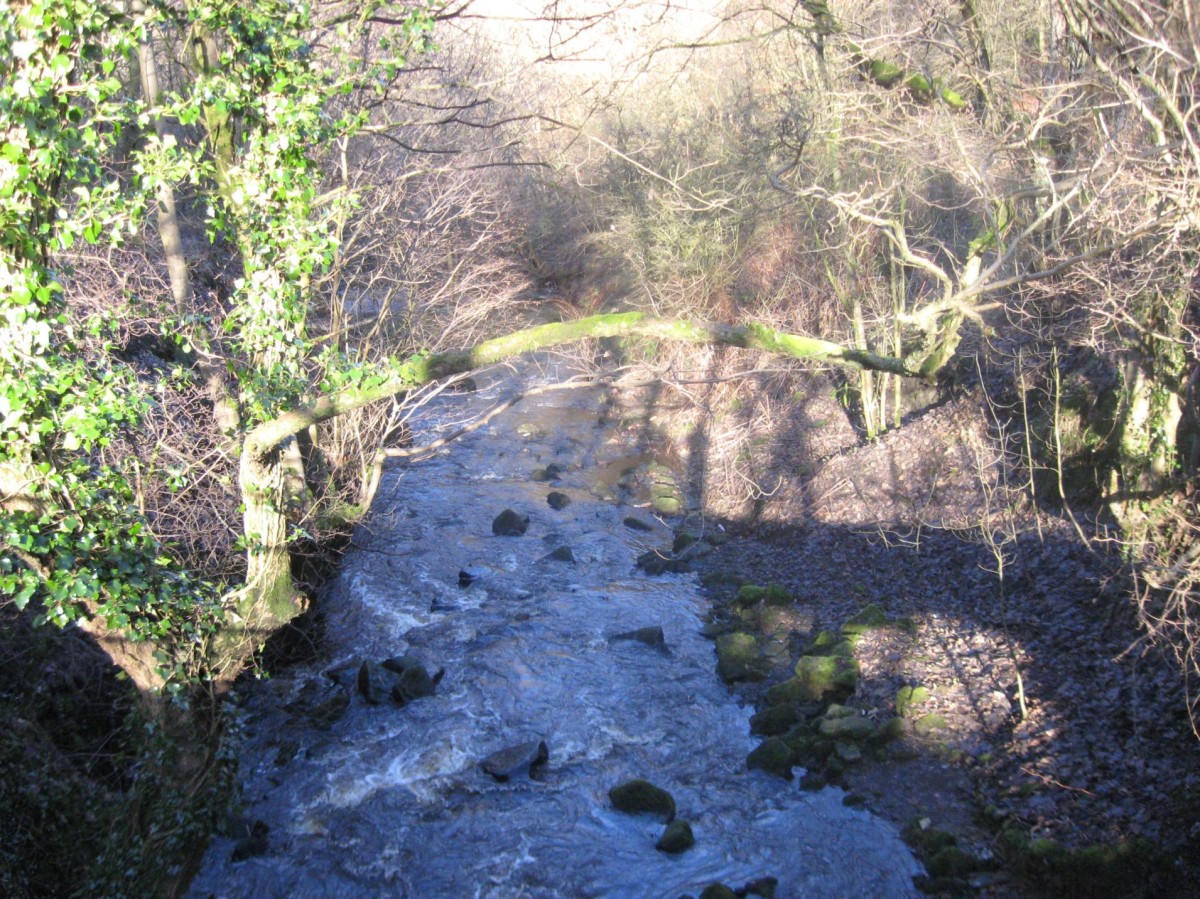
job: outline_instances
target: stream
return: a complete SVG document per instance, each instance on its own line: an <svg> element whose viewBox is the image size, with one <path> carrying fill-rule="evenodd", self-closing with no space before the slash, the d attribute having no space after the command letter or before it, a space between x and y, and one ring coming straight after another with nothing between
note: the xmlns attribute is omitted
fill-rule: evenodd
<svg viewBox="0 0 1200 899"><path fill-rule="evenodd" d="M390 467L326 600L325 659L239 688L240 782L244 817L254 830L215 838L190 889L193 897L664 897L697 896L714 881L738 889L774 877L777 898L914 896L912 877L921 870L890 824L844 804L841 790L802 791L797 783L747 769L750 710L717 677L713 642L701 634L706 606L693 573L649 576L634 565L639 554L672 543L672 530L647 507L646 451L637 434L608 419L605 390L590 386L533 395L422 463ZM669 791L695 836L695 846L675 855L655 849L665 820L617 811L607 795L612 786L641 777ZM445 395L416 438L422 444L522 387L563 377L549 364L502 373L476 393ZM506 508L530 519L523 536L495 536L492 521ZM402 705L387 690L416 664L424 669ZM661 627L665 646L650 639L628 639L631 630ZM390 660L400 674L370 665L363 684L362 662ZM563 509L547 505L551 490L570 498ZM637 531L624 522L631 514L651 528ZM445 670L432 695L427 677Z"/></svg>

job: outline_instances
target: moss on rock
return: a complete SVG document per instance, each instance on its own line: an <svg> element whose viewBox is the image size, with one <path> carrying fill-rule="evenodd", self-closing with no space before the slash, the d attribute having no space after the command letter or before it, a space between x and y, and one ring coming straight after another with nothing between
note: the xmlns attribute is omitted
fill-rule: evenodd
<svg viewBox="0 0 1200 899"><path fill-rule="evenodd" d="M944 730L948 727L948 723L944 717L935 713L930 713L918 718L914 724L914 729L917 734L921 736L926 736L937 731Z"/></svg>
<svg viewBox="0 0 1200 899"><path fill-rule="evenodd" d="M843 634L860 634L888 626L891 623L880 607L876 604L870 604L851 617L842 627Z"/></svg>
<svg viewBox="0 0 1200 899"><path fill-rule="evenodd" d="M750 721L751 733L766 736L777 736L783 734L799 722L799 715L795 705L786 703L771 706L755 714Z"/></svg>
<svg viewBox="0 0 1200 899"><path fill-rule="evenodd" d="M795 763L795 753L791 746L784 740L778 737L772 737L765 741L747 756L747 768L762 770L768 773L789 780L793 777L792 768Z"/></svg>
<svg viewBox="0 0 1200 899"><path fill-rule="evenodd" d="M741 632L736 632L717 639L718 673L727 683L750 680L761 680L765 675L756 640L752 635Z"/></svg>
<svg viewBox="0 0 1200 899"><path fill-rule="evenodd" d="M676 820L667 825L655 848L666 853L675 854L685 851L693 846L695 842L694 835L689 823L683 820Z"/></svg>
<svg viewBox="0 0 1200 899"><path fill-rule="evenodd" d="M610 789L609 794L610 800L616 810L631 814L649 814L663 817L667 823L674 819L676 810L675 801L669 792L643 779L633 779Z"/></svg>
<svg viewBox="0 0 1200 899"><path fill-rule="evenodd" d="M929 696L929 691L923 686L906 686L901 687L897 692L895 703L897 715L903 718L910 717L910 713L914 707L926 701Z"/></svg>

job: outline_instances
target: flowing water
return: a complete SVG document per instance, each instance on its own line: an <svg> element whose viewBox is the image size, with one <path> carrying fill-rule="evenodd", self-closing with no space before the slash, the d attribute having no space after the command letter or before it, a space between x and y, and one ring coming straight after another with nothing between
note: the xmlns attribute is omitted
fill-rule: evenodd
<svg viewBox="0 0 1200 899"><path fill-rule="evenodd" d="M714 645L701 634L705 605L692 574L645 575L633 564L638 554L671 541L671 531L647 510L596 499L593 487L635 464L644 447L601 417L604 393L589 387L532 396L429 461L389 471L328 601L328 660L251 686L243 702L242 792L246 816L268 826L256 849L224 837L215 839L191 888L196 897L681 897L719 880L735 889L762 878L777 878L777 897L909 896L919 868L890 825L845 805L836 788L814 793L747 767L750 709L741 706L715 673ZM408 653L446 671L433 697L369 705L355 688L358 665ZM609 788L638 776L671 791L697 842L678 856L655 850L663 822L613 810ZM499 750L542 740L550 753L546 763L500 783L483 771L480 761ZM479 395L446 398L441 420L486 409L497 393L517 389L511 377ZM530 517L523 536L493 536L492 519L506 507ZM667 647L610 638L622 632L661 625ZM563 469L554 484L531 480L531 472L554 462ZM546 503L551 489L568 495L571 504L557 512ZM632 512L654 528L635 532L622 522ZM546 558L565 545L575 562ZM460 571L476 579L461 587Z"/></svg>

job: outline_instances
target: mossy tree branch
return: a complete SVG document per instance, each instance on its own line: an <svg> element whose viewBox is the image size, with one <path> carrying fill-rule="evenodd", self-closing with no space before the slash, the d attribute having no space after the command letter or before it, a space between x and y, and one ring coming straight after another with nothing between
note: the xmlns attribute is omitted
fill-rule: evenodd
<svg viewBox="0 0 1200 899"><path fill-rule="evenodd" d="M904 359L884 356L817 338L785 333L754 322L738 325L656 318L637 312L598 315L529 328L483 342L470 348L433 354L418 354L396 363L356 386L318 398L309 404L290 410L255 428L246 435L242 453L259 458L269 453L282 441L308 427L435 380L467 372L532 351L593 338L633 336L747 348L860 370L866 369L906 376L928 375L921 366Z"/></svg>

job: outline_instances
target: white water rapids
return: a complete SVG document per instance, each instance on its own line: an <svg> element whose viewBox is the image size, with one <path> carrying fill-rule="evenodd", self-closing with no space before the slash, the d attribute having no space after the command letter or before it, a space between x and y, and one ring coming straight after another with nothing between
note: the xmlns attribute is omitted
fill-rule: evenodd
<svg viewBox="0 0 1200 899"><path fill-rule="evenodd" d="M527 399L427 462L390 470L327 601L327 660L248 687L244 701L241 785L245 816L268 825L266 851L233 861L234 838L214 839L190 893L197 897L664 897L695 896L717 880L736 889L759 878L777 878L777 898L913 896L912 876L921 870L890 824L844 805L836 788L814 793L747 767L750 709L741 706L716 674L713 643L701 634L705 602L691 573L650 577L634 567L638 554L671 542L671 531L647 510L598 500L588 490L606 470L641 451L632 435L602 421L603 390L592 388L551 392ZM325 671L408 652L446 671L435 695L407 703L366 704L351 677L337 685ZM616 812L607 797L610 787L639 776L670 791L697 840L691 849L673 856L654 849L663 823ZM498 749L544 739L550 754L538 780L522 775L500 784L480 769L480 761ZM508 376L487 391L445 399L444 419L483 409L519 383ZM346 713L322 730L303 712L342 693L350 697ZM529 530L520 537L493 536L492 519L506 507L530 517ZM634 641L609 642L615 633L661 625L669 651ZM550 462L563 467L560 481L550 484L531 481L531 471ZM621 523L631 513L654 525L652 533L634 532ZM545 501L551 489L567 494L572 504L556 512ZM575 563L544 558L561 545L571 547ZM458 585L464 567L480 577L468 587Z"/></svg>

